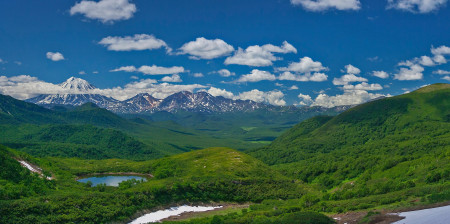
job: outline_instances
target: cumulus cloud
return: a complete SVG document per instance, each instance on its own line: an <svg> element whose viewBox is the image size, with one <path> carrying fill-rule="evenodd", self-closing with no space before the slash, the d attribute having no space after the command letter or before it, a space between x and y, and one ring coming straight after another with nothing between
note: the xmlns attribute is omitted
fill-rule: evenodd
<svg viewBox="0 0 450 224"><path fill-rule="evenodd" d="M350 64L349 64L345 66L346 72L348 74L352 74L357 75L361 73L361 70L358 68Z"/></svg>
<svg viewBox="0 0 450 224"><path fill-rule="evenodd" d="M272 81L276 80L276 79L275 75L271 74L270 72L258 70L259 69L253 69L250 74L243 75L235 82L258 82L263 80L267 80Z"/></svg>
<svg viewBox="0 0 450 224"><path fill-rule="evenodd" d="M343 10L358 10L361 8L361 4L359 0L291 0L292 5L300 5L307 10L312 11L318 12L319 11L325 11L330 9Z"/></svg>
<svg viewBox="0 0 450 224"><path fill-rule="evenodd" d="M53 61L58 61L63 60L65 59L63 55L59 52L47 52L46 55L47 58Z"/></svg>
<svg viewBox="0 0 450 224"><path fill-rule="evenodd" d="M97 2L93 1L84 0L77 3L71 7L70 11L70 15L81 14L90 19L95 19L99 20L104 23L112 23L115 21L125 20L130 19L137 10L135 4L130 3L129 0L101 0Z"/></svg>
<svg viewBox="0 0 450 224"><path fill-rule="evenodd" d="M373 70L372 75L379 78L385 79L389 77L389 74L387 72L383 71L374 71Z"/></svg>
<svg viewBox="0 0 450 224"><path fill-rule="evenodd" d="M326 81L328 77L326 74L316 72L312 74L311 73L307 73L303 75L300 75L294 74L290 72L285 72L281 74L280 74L278 78L280 80L286 80L295 81L306 82L310 81L319 82Z"/></svg>
<svg viewBox="0 0 450 224"><path fill-rule="evenodd" d="M419 80L423 78L423 73L424 69L422 66L415 64L413 64L408 67L401 67L398 73L394 75L394 79L401 80Z"/></svg>
<svg viewBox="0 0 450 224"><path fill-rule="evenodd" d="M175 74L171 76L166 76L161 79L161 81L166 82L182 82L182 80L178 74Z"/></svg>
<svg viewBox="0 0 450 224"><path fill-rule="evenodd" d="M193 76L197 78L203 77L205 76L201 73L194 73Z"/></svg>
<svg viewBox="0 0 450 224"><path fill-rule="evenodd" d="M220 96L231 99L234 99L235 97L233 93L228 91L227 90L213 87L210 87L207 92L213 96Z"/></svg>
<svg viewBox="0 0 450 224"><path fill-rule="evenodd" d="M295 85L291 85L293 86L289 87L289 90L298 90L299 88L299 87Z"/></svg>
<svg viewBox="0 0 450 224"><path fill-rule="evenodd" d="M447 0L388 0L388 4L387 8L390 9L395 9L412 12L415 13L428 13L434 11L435 11L441 7L445 6Z"/></svg>
<svg viewBox="0 0 450 224"><path fill-rule="evenodd" d="M126 36L122 37L114 36L109 36L103 39L98 43L104 46L109 50L114 51L129 51L138 50L136 51L145 50L150 50L159 49L165 47L167 52L171 52L171 48L167 45L165 41L156 38L155 36L146 34L136 34L133 36Z"/></svg>
<svg viewBox="0 0 450 224"><path fill-rule="evenodd" d="M266 92L258 90L259 89L253 89L253 90L245 92L239 93L238 99L245 100L251 100L257 102L261 102L268 103L273 105L282 106L286 105L286 103L284 99L283 100L284 95L281 91L275 90Z"/></svg>
<svg viewBox="0 0 450 224"><path fill-rule="evenodd" d="M253 66L258 67L268 66L272 66L273 62L281 59L278 57L274 56L274 53L284 53L282 54L291 53L297 53L297 49L290 44L286 41L284 41L282 46L275 46L271 44L267 44L262 46L256 45L247 47L244 51L241 47L235 52L233 56L227 57L224 63L225 65L233 64Z"/></svg>
<svg viewBox="0 0 450 224"><path fill-rule="evenodd" d="M334 78L333 80L333 84L336 85L347 85L348 83L357 82L365 82L369 81L367 79L362 77L356 76L353 74L346 74L338 78Z"/></svg>
<svg viewBox="0 0 450 224"><path fill-rule="evenodd" d="M230 71L226 69L222 69L213 73L216 73L220 75L220 76L225 77L235 76L236 74L234 72L230 72Z"/></svg>
<svg viewBox="0 0 450 224"><path fill-rule="evenodd" d="M345 85L344 84L343 89L347 91L350 90L361 90L372 91L377 90L381 90L384 88L379 84L369 84L365 82L362 82L362 83L355 85Z"/></svg>
<svg viewBox="0 0 450 224"><path fill-rule="evenodd" d="M321 62L317 61L313 61L310 57L302 57L299 62L294 62L290 63L287 67L278 68L277 70L282 71L288 71L302 73L306 73L324 71L328 70L328 68L324 67Z"/></svg>
<svg viewBox="0 0 450 224"><path fill-rule="evenodd" d="M444 76L442 79L449 81L450 81L450 76Z"/></svg>
<svg viewBox="0 0 450 224"><path fill-rule="evenodd" d="M311 96L299 93L301 94L298 95L298 99L299 97L300 99L299 105L310 105L314 102L311 97Z"/></svg>
<svg viewBox="0 0 450 224"><path fill-rule="evenodd" d="M203 89L208 87L200 84L180 85L165 83L157 84L157 80L151 79L141 79L127 84L123 87L116 87L104 89L97 89L89 90L89 94L100 94L114 98L118 100L124 100L132 97L140 93L148 93L154 97L161 99L178 92L183 91L188 91L192 92L197 89ZM42 81L37 78L26 75L21 75L12 77L0 76L0 94L10 95L21 100L30 98L42 94L74 94L87 93L71 89L63 88L59 85Z"/></svg>
<svg viewBox="0 0 450 224"><path fill-rule="evenodd" d="M130 72L139 72L148 75L163 75L181 73L185 72L185 71L184 67L179 66L167 67L163 67L154 65L150 66L144 65L138 68L134 66L123 66L109 71L112 72L117 72L121 71Z"/></svg>
<svg viewBox="0 0 450 224"><path fill-rule="evenodd" d="M446 75L450 75L450 71L443 70L439 69L440 70L433 71L433 74Z"/></svg>
<svg viewBox="0 0 450 224"><path fill-rule="evenodd" d="M381 94L368 93L367 91L363 90L356 90L354 91L346 91L342 94L340 95L330 96L326 94L320 94L315 98L314 102L309 105L314 106L319 106L331 108L332 107L346 105L354 105L364 103L373 99L381 97L382 97L386 96Z"/></svg>
<svg viewBox="0 0 450 224"><path fill-rule="evenodd" d="M191 55L190 58L193 59L212 59L220 57L229 55L230 53L234 51L234 47L228 44L224 41L220 39L209 40L202 37L200 37L193 41L186 43L179 49L181 51L177 54L186 54Z"/></svg>
<svg viewBox="0 0 450 224"><path fill-rule="evenodd" d="M433 55L450 55L450 47L448 47L444 45L441 46L437 48L432 47L431 51Z"/></svg>

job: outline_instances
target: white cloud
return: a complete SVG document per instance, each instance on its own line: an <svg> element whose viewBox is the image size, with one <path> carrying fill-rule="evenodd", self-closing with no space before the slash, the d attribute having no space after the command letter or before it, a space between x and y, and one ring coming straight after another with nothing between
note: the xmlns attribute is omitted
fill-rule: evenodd
<svg viewBox="0 0 450 224"><path fill-rule="evenodd" d="M361 73L361 70L358 68L350 64L349 64L345 66L346 72L348 74L352 74L357 75Z"/></svg>
<svg viewBox="0 0 450 224"><path fill-rule="evenodd" d="M351 91L345 92L341 95L329 96L326 94L319 94L315 99L311 106L321 106L330 108L331 107L346 105L354 105L364 103L370 100L381 97L385 96L386 95L369 93L366 91L362 90L358 90L356 91Z"/></svg>
<svg viewBox="0 0 450 224"><path fill-rule="evenodd" d="M379 78L385 79L389 77L389 74L387 72L383 71L374 71L373 70L372 75Z"/></svg>
<svg viewBox="0 0 450 224"><path fill-rule="evenodd" d="M324 67L321 62L317 61L313 61L310 57L302 57L299 62L294 62L290 63L287 67L278 68L277 70L282 71L288 71L302 73L306 73L324 71L328 70L328 68Z"/></svg>
<svg viewBox="0 0 450 224"><path fill-rule="evenodd" d="M231 99L235 98L234 94L233 93L228 91L224 89L214 88L216 87L210 87L207 92L213 96L220 96Z"/></svg>
<svg viewBox="0 0 450 224"><path fill-rule="evenodd" d="M108 48L107 50L116 51L150 50L159 49L163 47L166 48L167 52L171 52L172 49L167 45L165 41L158 39L152 35L144 34L136 34L133 36L128 36L122 37L114 36L109 36L103 39L98 43Z"/></svg>
<svg viewBox="0 0 450 224"><path fill-rule="evenodd" d="M398 66L405 66L409 67L415 64L419 64L423 66L431 67L432 66L436 66L436 63L441 64L446 63L446 58L441 55L436 55L432 58L428 56L426 56L416 57L411 60L403 61L399 63L398 62Z"/></svg>
<svg viewBox="0 0 450 224"><path fill-rule="evenodd" d="M447 63L447 62L446 58L442 55L436 55L433 57L433 61L439 64L443 64Z"/></svg>
<svg viewBox="0 0 450 224"><path fill-rule="evenodd" d="M449 81L450 81L450 76L444 76L442 79Z"/></svg>
<svg viewBox="0 0 450 224"><path fill-rule="evenodd" d="M14 61L14 63L20 66L21 64L22 66L22 62L18 61ZM1 59L0 58L0 60L1 60ZM0 61L0 63L1 63L1 62Z"/></svg>
<svg viewBox="0 0 450 224"><path fill-rule="evenodd" d="M348 74L344 75L339 78L334 78L333 80L333 84L336 85L347 85L348 83L357 82L365 82L369 81L367 79L362 77L356 76L353 74Z"/></svg>
<svg viewBox="0 0 450 224"><path fill-rule="evenodd" d="M365 82L362 82L362 83L355 85L344 85L343 88L345 91L354 90L361 90L372 91L377 90L381 90L384 88L379 84L369 84Z"/></svg>
<svg viewBox="0 0 450 224"><path fill-rule="evenodd" d="M235 76L236 74L234 72L230 72L230 71L226 69L222 69L214 73L218 73L220 76L225 77Z"/></svg>
<svg viewBox="0 0 450 224"><path fill-rule="evenodd" d="M154 65L150 66L144 65L138 68L134 66L122 66L122 67L111 70L109 71L112 72L124 71L127 72L139 72L148 75L163 75L181 73L185 72L185 71L184 67L179 66L167 67L163 67Z"/></svg>
<svg viewBox="0 0 450 224"><path fill-rule="evenodd" d="M122 71L129 72L133 72L137 71L137 68L134 66L122 66L122 67L111 70L109 71L112 72L117 72Z"/></svg>
<svg viewBox="0 0 450 224"><path fill-rule="evenodd" d="M82 75L86 75L87 73L85 71L81 71L77 74Z"/></svg>
<svg viewBox="0 0 450 224"><path fill-rule="evenodd" d="M285 80L296 81L305 82L310 81L319 82L326 81L328 77L326 74L316 72L311 75L311 73L307 73L303 75L297 75L290 72L284 72L277 78L280 80Z"/></svg>
<svg viewBox="0 0 450 224"><path fill-rule="evenodd" d="M293 86L289 87L289 90L298 90L299 88L299 87L295 85L291 85Z"/></svg>
<svg viewBox="0 0 450 224"><path fill-rule="evenodd" d="M437 48L432 47L431 51L433 55L450 55L450 47L448 47L444 45L441 46Z"/></svg>
<svg viewBox="0 0 450 224"><path fill-rule="evenodd" d="M343 10L358 10L361 8L361 4L359 0L291 0L292 5L300 5L307 10L312 11L325 11L330 9Z"/></svg>
<svg viewBox="0 0 450 224"><path fill-rule="evenodd" d="M101 0L97 2L93 1L84 0L77 3L71 7L70 11L70 15L81 14L90 19L97 19L104 23L113 23L114 21L125 20L130 19L137 10L135 4L130 3L129 0Z"/></svg>
<svg viewBox="0 0 450 224"><path fill-rule="evenodd" d="M91 72L94 74L98 74L100 72L96 71Z"/></svg>
<svg viewBox="0 0 450 224"><path fill-rule="evenodd" d="M205 76L201 73L194 73L193 76L197 78L203 77Z"/></svg>
<svg viewBox="0 0 450 224"><path fill-rule="evenodd" d="M431 58L428 56L421 56L419 59L419 63L424 66L434 66L436 65L432 58Z"/></svg>
<svg viewBox="0 0 450 224"><path fill-rule="evenodd" d="M6 61L4 61L4 60L0 58L0 64L6 63Z"/></svg>
<svg viewBox="0 0 450 224"><path fill-rule="evenodd" d="M280 58L273 55L273 53L284 53L282 54L291 53L297 53L297 49L286 41L284 41L282 46L275 46L271 44L268 44L261 46L256 45L247 47L244 51L241 47L235 52L233 56L227 57L224 63L225 65L233 64L253 66L260 67L267 66L271 66L274 61L280 60Z"/></svg>
<svg viewBox="0 0 450 224"><path fill-rule="evenodd" d="M139 77L135 76L130 76L131 79L135 79L135 80L139 79Z"/></svg>
<svg viewBox="0 0 450 224"><path fill-rule="evenodd" d="M439 69L441 70L433 71L433 74L446 75L450 75L450 71L443 70Z"/></svg>
<svg viewBox="0 0 450 224"><path fill-rule="evenodd" d="M220 39L209 40L202 37L200 37L193 41L186 43L179 49L181 51L177 54L189 54L191 59L212 59L220 57L229 55L230 53L234 51L234 47L228 44Z"/></svg>
<svg viewBox="0 0 450 224"><path fill-rule="evenodd" d="M271 74L270 72L258 70L259 69L253 69L250 74L243 75L235 82L258 82L263 80L267 80L272 81L276 80L276 79L275 75Z"/></svg>
<svg viewBox="0 0 450 224"><path fill-rule="evenodd" d="M257 102L261 102L268 103L273 105L282 106L286 105L286 103L283 98L284 94L280 91L275 90L266 92L261 91L257 89L253 89L253 90L245 92L239 94L238 99L245 100L251 100Z"/></svg>
<svg viewBox="0 0 450 224"><path fill-rule="evenodd" d="M124 100L132 97L140 93L148 93L154 97L161 99L178 92L183 91L188 91L192 92L197 89L202 89L208 87L200 84L182 85L177 85L166 83L157 84L157 80L151 79L144 79L132 82L122 87L116 87L105 89L94 89L87 93L96 94L100 94L114 98L118 100ZM21 100L34 97L40 94L76 94L83 93L76 90L65 89L58 85L42 81L37 78L25 75L10 77L0 76L0 94L10 95Z"/></svg>
<svg viewBox="0 0 450 224"><path fill-rule="evenodd" d="M155 66L157 65L148 66L144 65L139 68L138 71L144 74L151 75L159 75L170 74L181 73L185 72L185 69L182 67L181 66L165 67Z"/></svg>
<svg viewBox="0 0 450 224"><path fill-rule="evenodd" d="M401 67L399 73L398 73L394 75L394 79L401 80L419 80L423 78L423 73L424 69L422 66L415 64L411 65L410 64L409 68Z"/></svg>
<svg viewBox="0 0 450 224"><path fill-rule="evenodd" d="M161 79L161 81L166 82L182 82L182 80L178 74L175 74L171 76L166 76Z"/></svg>
<svg viewBox="0 0 450 224"><path fill-rule="evenodd" d="M309 105L313 103L314 102L311 97L311 96L299 93L301 94L298 95L298 99L299 97L300 99L299 105Z"/></svg>
<svg viewBox="0 0 450 224"><path fill-rule="evenodd" d="M390 9L395 9L412 12L415 13L428 13L434 11L435 11L439 8L445 6L447 0L388 0L388 4L387 8Z"/></svg>
<svg viewBox="0 0 450 224"><path fill-rule="evenodd" d="M47 58L53 61L58 61L63 60L65 59L63 55L59 52L47 52L46 55Z"/></svg>

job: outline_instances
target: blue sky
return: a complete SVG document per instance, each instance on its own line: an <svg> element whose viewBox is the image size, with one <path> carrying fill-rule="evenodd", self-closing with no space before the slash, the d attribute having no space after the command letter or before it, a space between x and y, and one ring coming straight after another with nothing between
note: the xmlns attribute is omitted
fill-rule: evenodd
<svg viewBox="0 0 450 224"><path fill-rule="evenodd" d="M237 99L247 99L279 105L310 105L333 106L364 101L384 95L397 95L431 83L450 82L450 47L450 8L447 0L332 0L289 0L241 1L134 0L70 1L45 0L35 1L16 0L12 1L0 1L0 93L23 99L43 93L65 93L56 85L73 76L87 80L99 89L95 92L121 99L130 97L140 92L148 92L159 98L181 90L202 91Z"/></svg>

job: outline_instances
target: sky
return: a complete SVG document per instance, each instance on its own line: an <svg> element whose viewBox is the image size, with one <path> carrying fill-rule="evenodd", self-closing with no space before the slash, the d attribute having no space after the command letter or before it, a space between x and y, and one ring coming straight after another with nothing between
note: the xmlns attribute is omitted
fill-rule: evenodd
<svg viewBox="0 0 450 224"><path fill-rule="evenodd" d="M75 0L39 0L0 0L0 93L20 99L26 99L42 94L69 93L58 85L73 76L86 80L98 88L92 92L123 100L145 91L160 99L180 91L206 91L215 96L256 101L276 105L301 105L329 107L361 103L378 97L399 95L432 83L450 83L450 8L448 0L239 0Z"/></svg>

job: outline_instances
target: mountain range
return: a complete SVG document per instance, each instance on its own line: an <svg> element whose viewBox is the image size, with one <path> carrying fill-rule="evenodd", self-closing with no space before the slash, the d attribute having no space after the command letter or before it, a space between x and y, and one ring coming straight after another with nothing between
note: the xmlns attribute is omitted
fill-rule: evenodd
<svg viewBox="0 0 450 224"><path fill-rule="evenodd" d="M116 99L99 94L94 94L96 87L84 80L79 78L71 77L59 85L64 89L72 93L62 94L44 94L25 100L28 102L34 103L49 108L51 108L57 105L62 105L79 106L89 102L93 103L102 108L107 109L115 113L126 114L151 113L160 111L175 112L183 111L192 112L218 113L229 112L248 112L258 110L299 110L294 106L278 106L270 105L249 100L238 100L230 99L220 96L214 96L206 92L200 92L194 93L187 91L175 93L163 99L157 99L147 93L141 93L133 97L123 101L116 100ZM349 108L351 106L342 106L330 109L339 113ZM312 110L328 110L324 108L316 107Z"/></svg>

